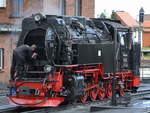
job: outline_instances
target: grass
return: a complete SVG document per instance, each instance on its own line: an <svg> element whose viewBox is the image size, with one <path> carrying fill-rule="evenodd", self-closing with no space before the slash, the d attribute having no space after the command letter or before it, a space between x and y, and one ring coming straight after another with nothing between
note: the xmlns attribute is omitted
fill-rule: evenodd
<svg viewBox="0 0 150 113"><path fill-rule="evenodd" d="M143 50L150 50L150 47L145 47L143 48L141 49Z"/></svg>
<svg viewBox="0 0 150 113"><path fill-rule="evenodd" d="M141 56L141 60L143 61L144 60L150 60L150 53L148 53L143 56ZM150 46L149 47L145 47L141 49L143 50L150 50Z"/></svg>
<svg viewBox="0 0 150 113"><path fill-rule="evenodd" d="M150 60L150 56L141 56L141 60L143 61L144 60Z"/></svg>

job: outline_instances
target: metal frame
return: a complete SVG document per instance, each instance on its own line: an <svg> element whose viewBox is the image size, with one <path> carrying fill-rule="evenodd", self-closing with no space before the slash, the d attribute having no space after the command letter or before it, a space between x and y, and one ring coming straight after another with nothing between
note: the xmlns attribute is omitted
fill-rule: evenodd
<svg viewBox="0 0 150 113"><path fill-rule="evenodd" d="M6 5L6 0L0 0L0 8L6 8L7 4Z"/></svg>

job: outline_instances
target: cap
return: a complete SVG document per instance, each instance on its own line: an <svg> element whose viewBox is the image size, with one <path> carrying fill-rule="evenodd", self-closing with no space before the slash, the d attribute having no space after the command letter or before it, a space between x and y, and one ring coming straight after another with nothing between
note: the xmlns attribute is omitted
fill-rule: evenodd
<svg viewBox="0 0 150 113"><path fill-rule="evenodd" d="M34 44L30 47L35 48L36 48L38 47Z"/></svg>

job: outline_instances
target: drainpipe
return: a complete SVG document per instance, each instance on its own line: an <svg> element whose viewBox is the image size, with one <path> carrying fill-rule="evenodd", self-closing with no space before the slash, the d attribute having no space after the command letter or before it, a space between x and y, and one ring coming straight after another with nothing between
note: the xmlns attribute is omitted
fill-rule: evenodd
<svg viewBox="0 0 150 113"><path fill-rule="evenodd" d="M65 5L65 0L59 0L59 15L64 15L65 13L65 9L64 11Z"/></svg>
<svg viewBox="0 0 150 113"><path fill-rule="evenodd" d="M80 0L75 0L75 16L80 16Z"/></svg>

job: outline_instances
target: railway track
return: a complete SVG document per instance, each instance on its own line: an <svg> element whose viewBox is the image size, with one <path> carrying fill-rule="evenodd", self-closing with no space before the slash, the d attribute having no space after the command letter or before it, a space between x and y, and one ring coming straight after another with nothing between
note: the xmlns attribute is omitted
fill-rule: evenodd
<svg viewBox="0 0 150 113"><path fill-rule="evenodd" d="M41 108L32 108L20 107L16 107L8 105L9 106L5 105L7 106L1 106L0 109L0 113L41 113L56 112L61 111L69 109L75 109L73 108L83 107L91 105L95 105L100 104L102 105L110 103L110 100L106 99L102 100L104 101L99 101L97 100L93 102L89 101L88 101L85 103L78 103L74 104L62 105L56 108L55 107Z"/></svg>
<svg viewBox="0 0 150 113"><path fill-rule="evenodd" d="M94 106L98 105L99 106L110 105L111 102L112 101L106 98L105 99L101 101L97 100L93 102L89 101L88 101L85 103L79 103L73 104L63 105L56 108L51 107L47 108L29 108L21 107L5 106L1 106L0 109L0 113L19 113L17 112L22 113L41 113L56 112L70 109L74 109L76 108L90 106ZM132 94L132 93L129 95L127 96L131 96L129 97L136 99L134 98L138 99L136 98L141 98L147 95L150 95L150 89L148 90L144 90L136 92L138 93ZM125 98L126 100L126 97L121 97L122 98ZM118 98L121 98L119 96Z"/></svg>
<svg viewBox="0 0 150 113"><path fill-rule="evenodd" d="M131 94L132 98L141 98L145 96L150 95L150 89L146 89L148 90L143 90L139 91L136 93Z"/></svg>
<svg viewBox="0 0 150 113"><path fill-rule="evenodd" d="M0 113L11 113L9 112L13 111L19 108L9 105L2 105L4 106L0 106ZM12 112L12 113L13 113L14 112Z"/></svg>

